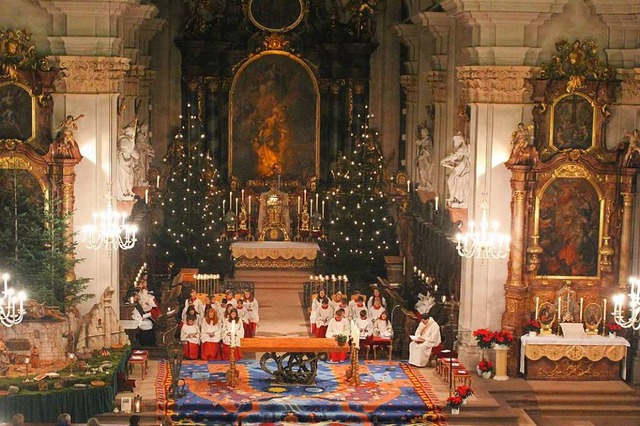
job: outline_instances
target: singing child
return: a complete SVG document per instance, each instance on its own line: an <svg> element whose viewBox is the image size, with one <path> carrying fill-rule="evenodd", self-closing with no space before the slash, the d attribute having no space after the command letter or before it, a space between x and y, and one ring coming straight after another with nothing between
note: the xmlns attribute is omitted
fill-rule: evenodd
<svg viewBox="0 0 640 426"><path fill-rule="evenodd" d="M248 326L245 329L245 337L255 337L257 326L259 322L259 306L258 302L255 298L250 290L244 290L244 306L246 310L246 314L244 319Z"/></svg>
<svg viewBox="0 0 640 426"><path fill-rule="evenodd" d="M236 309L232 307L224 323L225 325L223 333L223 345L222 360L229 360L232 344L235 348L235 356L236 360L242 359L242 353L240 349L240 339L244 337L244 329L240 320Z"/></svg>
<svg viewBox="0 0 640 426"><path fill-rule="evenodd" d="M184 345L183 354L184 358L193 360L198 359L200 346L200 332L199 328L195 323L196 317L192 315L188 315L186 318L186 324L184 324L181 330L181 341Z"/></svg>
<svg viewBox="0 0 640 426"><path fill-rule="evenodd" d="M200 331L201 347L201 353L200 358L207 361L212 360L221 360L221 355L222 323L218 316L217 310L214 308L210 308L207 312L206 316L201 325Z"/></svg>

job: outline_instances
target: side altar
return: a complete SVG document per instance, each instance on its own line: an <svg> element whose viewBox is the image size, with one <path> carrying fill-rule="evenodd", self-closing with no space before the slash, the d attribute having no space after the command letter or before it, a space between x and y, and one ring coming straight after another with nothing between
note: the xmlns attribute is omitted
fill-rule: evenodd
<svg viewBox="0 0 640 426"><path fill-rule="evenodd" d="M236 268L255 269L312 269L319 250L318 244L313 242L269 241L252 241L250 242L236 242L231 245L231 254Z"/></svg>

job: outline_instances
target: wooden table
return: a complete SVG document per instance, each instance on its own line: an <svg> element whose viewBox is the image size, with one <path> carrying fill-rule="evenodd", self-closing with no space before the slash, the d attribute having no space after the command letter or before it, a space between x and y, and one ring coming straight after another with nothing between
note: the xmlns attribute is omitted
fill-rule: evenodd
<svg viewBox="0 0 640 426"><path fill-rule="evenodd" d="M339 346L334 339L324 338L284 338L242 338L240 349L244 352L265 352L260 361L261 368L273 377L275 382L281 384L315 384L319 354L327 352L348 352L350 349L348 345ZM270 360L274 360L276 367L274 371L267 365Z"/></svg>
<svg viewBox="0 0 640 426"><path fill-rule="evenodd" d="M132 374L134 369L135 365L140 365L141 369L141 378L144 379L148 369L148 356L149 352L145 350L137 350L133 351L128 361L127 375Z"/></svg>

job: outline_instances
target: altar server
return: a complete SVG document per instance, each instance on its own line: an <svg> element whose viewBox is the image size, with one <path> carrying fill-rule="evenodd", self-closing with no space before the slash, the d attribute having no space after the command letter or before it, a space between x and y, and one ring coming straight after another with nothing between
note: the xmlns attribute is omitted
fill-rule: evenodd
<svg viewBox="0 0 640 426"><path fill-rule="evenodd" d="M384 306L383 308L379 299L378 299L374 301L373 305L369 310L369 316L372 321L376 320L381 316L382 312L386 312Z"/></svg>
<svg viewBox="0 0 640 426"><path fill-rule="evenodd" d="M200 331L201 347L201 353L200 358L204 360L221 360L221 343L223 328L222 322L219 318L216 308L210 308L207 312L206 316L201 325Z"/></svg>
<svg viewBox="0 0 640 426"><path fill-rule="evenodd" d="M237 306L237 301L234 296L233 292L229 289L230 290L226 290L225 295L225 299L227 300L227 304L231 304L234 308Z"/></svg>
<svg viewBox="0 0 640 426"><path fill-rule="evenodd" d="M335 310L342 309L343 311L343 317L347 320L351 321L349 320L353 319L351 310L348 305L348 300L346 296L343 296L340 302L337 306Z"/></svg>
<svg viewBox="0 0 640 426"><path fill-rule="evenodd" d="M367 310L363 307L358 318L354 320L356 325L358 328L360 336L360 343L359 341L360 348L364 348L365 352L365 358L368 357L369 348L371 343L373 332L373 325L367 314Z"/></svg>
<svg viewBox="0 0 640 426"><path fill-rule="evenodd" d="M245 321L248 325L245 329L245 337L255 337L257 326L259 322L259 306L258 302L254 297L251 291L245 289L244 296L244 306L246 310Z"/></svg>
<svg viewBox="0 0 640 426"><path fill-rule="evenodd" d="M152 292L148 291L147 273L144 273L141 277L141 279L138 285L138 293L140 297L140 302L145 312L150 312L153 319L156 320L161 316L161 310L157 301L155 297Z"/></svg>
<svg viewBox="0 0 640 426"><path fill-rule="evenodd" d="M207 313L210 309L214 309L219 314L220 304L216 299L214 294L213 296L213 294L208 297L209 302L205 305L204 312L204 316L205 320L207 317Z"/></svg>
<svg viewBox="0 0 640 426"><path fill-rule="evenodd" d="M218 311L218 315L223 321L226 317L226 310L227 300L224 298L223 298L217 307Z"/></svg>
<svg viewBox="0 0 640 426"><path fill-rule="evenodd" d="M381 349L388 347L392 344L393 334L393 328L386 311L383 311L378 319L373 322L373 335L371 341L371 349L375 351L377 349L373 347L375 346Z"/></svg>
<svg viewBox="0 0 640 426"><path fill-rule="evenodd" d="M320 289L316 298L312 302L310 317L311 330L313 335L317 335L317 328L316 324L317 314L318 309L322 306L322 301L326 296L326 292L324 289Z"/></svg>
<svg viewBox="0 0 640 426"><path fill-rule="evenodd" d="M352 300L353 304L349 305L351 306L351 317L355 319L360 317L360 313L363 309L368 311L368 307L366 307L364 301L364 297L360 295L358 296L357 296L355 301ZM367 311L367 315L368 317L368 313Z"/></svg>
<svg viewBox="0 0 640 426"><path fill-rule="evenodd" d="M204 305L202 301L197 297L197 292L194 288L190 292L190 296L185 302L185 303L182 315L182 321L185 322L186 320L187 311L190 306L193 306L196 312L197 316L195 320L196 323L199 323L202 319L204 312Z"/></svg>
<svg viewBox="0 0 640 426"><path fill-rule="evenodd" d="M341 302L342 302L343 294L339 291L333 295L330 299L330 305L334 310L334 312L338 309Z"/></svg>
<svg viewBox="0 0 640 426"><path fill-rule="evenodd" d="M242 358L242 353L240 349L240 339L244 337L244 331L242 323L239 319L237 310L232 306L227 318L224 322L222 357L223 360L228 360L231 352L231 346L233 341L235 348L235 357L237 361Z"/></svg>
<svg viewBox="0 0 640 426"><path fill-rule="evenodd" d="M344 309L340 308L335 313L333 318L329 321L326 333L326 338L334 338L341 335L349 336L351 331L351 322L344 317ZM329 362L333 362L337 363L346 360L346 352L329 352Z"/></svg>
<svg viewBox="0 0 640 426"><path fill-rule="evenodd" d="M180 339L184 346L183 353L184 358L193 360L194 359L198 359L200 347L200 330L196 323L196 317L188 314L186 321L181 330L181 335Z"/></svg>
<svg viewBox="0 0 640 426"><path fill-rule="evenodd" d="M316 336L322 338L326 337L326 334L329 321L333 318L334 314L334 310L329 304L329 299L325 297L323 300L321 305L317 312L316 323Z"/></svg>
<svg viewBox="0 0 640 426"><path fill-rule="evenodd" d="M380 305L384 308L386 309L387 304L386 300L382 295L379 288L374 288L373 291L373 295L369 298L367 303L367 307L370 308L374 305L374 301L378 298L380 301Z"/></svg>
<svg viewBox="0 0 640 426"><path fill-rule="evenodd" d="M142 346L151 346L155 345L155 334L153 329L153 325L151 312L145 312L144 309L140 303L140 297L136 292L134 295L134 301L135 305L131 315L132 320L136 322L139 330L138 333L138 340Z"/></svg>
<svg viewBox="0 0 640 426"><path fill-rule="evenodd" d="M432 348L440 344L441 342L440 328L436 321L435 321L426 314L422 314L420 322L409 346L409 364L419 367L424 367L428 364Z"/></svg>
<svg viewBox="0 0 640 426"><path fill-rule="evenodd" d="M242 299L238 300L237 299L237 304L236 309L238 313L238 316L244 327L244 323L246 322L246 310L244 306L244 302Z"/></svg>

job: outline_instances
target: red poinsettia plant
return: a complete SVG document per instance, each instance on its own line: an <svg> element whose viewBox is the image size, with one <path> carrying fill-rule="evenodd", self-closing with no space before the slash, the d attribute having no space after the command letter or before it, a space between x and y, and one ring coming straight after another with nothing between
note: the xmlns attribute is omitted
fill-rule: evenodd
<svg viewBox="0 0 640 426"><path fill-rule="evenodd" d="M482 372L489 372L493 371L493 365L490 361L482 360L478 363L477 368Z"/></svg>
<svg viewBox="0 0 640 426"><path fill-rule="evenodd" d="M622 327L618 324L614 322L608 322L606 326L607 331L611 333L618 332L622 331Z"/></svg>
<svg viewBox="0 0 640 426"><path fill-rule="evenodd" d="M478 347L485 349L492 347L492 338L493 332L487 329L478 329L473 332L473 336L474 336L477 342Z"/></svg>
<svg viewBox="0 0 640 426"><path fill-rule="evenodd" d="M447 399L447 403L451 408L455 409L459 409L463 403L464 398L458 395L453 395L455 396L452 396Z"/></svg>
<svg viewBox="0 0 640 426"><path fill-rule="evenodd" d="M541 323L537 320L536 319L532 319L525 324L525 328L524 328L526 332L532 332L530 331L540 332L541 327Z"/></svg>
<svg viewBox="0 0 640 426"><path fill-rule="evenodd" d="M455 390L455 394L465 399L473 395L473 391L469 386L465 385L460 385L462 386L458 386Z"/></svg>
<svg viewBox="0 0 640 426"><path fill-rule="evenodd" d="M497 331L492 333L492 337L491 340L493 344L500 345L511 345L513 341L514 340L513 335L510 331Z"/></svg>

